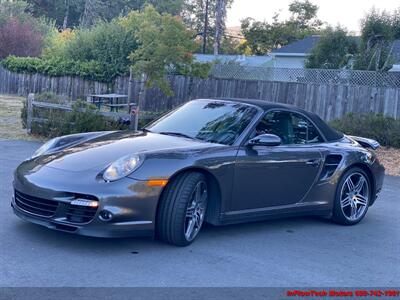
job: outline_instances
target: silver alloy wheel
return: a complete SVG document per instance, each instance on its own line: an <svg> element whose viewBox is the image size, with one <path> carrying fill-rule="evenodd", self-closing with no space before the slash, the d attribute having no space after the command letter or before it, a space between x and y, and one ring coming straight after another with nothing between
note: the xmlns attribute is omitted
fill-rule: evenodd
<svg viewBox="0 0 400 300"><path fill-rule="evenodd" d="M341 196L340 200L342 212L347 219L351 221L358 221L364 214L369 204L369 185L368 181L364 175L360 173L352 173L345 180L341 190Z"/></svg>
<svg viewBox="0 0 400 300"><path fill-rule="evenodd" d="M192 241L197 235L200 230L204 220L206 211L208 197L207 184L203 181L199 181L193 191L191 195L189 203L186 212L185 225L184 229L186 241Z"/></svg>

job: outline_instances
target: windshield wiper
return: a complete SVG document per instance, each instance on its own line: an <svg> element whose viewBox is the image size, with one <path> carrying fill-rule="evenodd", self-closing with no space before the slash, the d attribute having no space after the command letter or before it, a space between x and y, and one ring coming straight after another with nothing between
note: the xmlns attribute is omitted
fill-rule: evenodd
<svg viewBox="0 0 400 300"><path fill-rule="evenodd" d="M175 136L187 138L195 140L197 140L197 139L193 137L182 133L176 132L159 132L159 134L166 135Z"/></svg>

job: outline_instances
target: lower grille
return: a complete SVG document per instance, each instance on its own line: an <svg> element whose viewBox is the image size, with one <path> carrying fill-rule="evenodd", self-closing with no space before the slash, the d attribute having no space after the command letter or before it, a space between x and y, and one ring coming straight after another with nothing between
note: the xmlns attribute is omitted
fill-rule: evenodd
<svg viewBox="0 0 400 300"><path fill-rule="evenodd" d="M55 216L57 210L57 218L65 218L66 221L76 224L83 224L91 222L97 213L97 204L95 207L82 205L77 205L72 203L60 202L53 200L44 199L27 195L18 191L15 191L15 202L18 207L23 210L41 217L49 218ZM93 202L98 202L97 198L93 196L76 194L72 194L70 195L76 199L89 200Z"/></svg>
<svg viewBox="0 0 400 300"><path fill-rule="evenodd" d="M52 217L55 213L58 207L58 202L50 200L35 197L27 195L17 191L15 191L15 202L17 206L23 210L36 215L44 217Z"/></svg>
<svg viewBox="0 0 400 300"><path fill-rule="evenodd" d="M68 221L72 223L88 223L88 222L92 221L95 216L97 211L97 207L89 207L74 205L70 204L66 216Z"/></svg>

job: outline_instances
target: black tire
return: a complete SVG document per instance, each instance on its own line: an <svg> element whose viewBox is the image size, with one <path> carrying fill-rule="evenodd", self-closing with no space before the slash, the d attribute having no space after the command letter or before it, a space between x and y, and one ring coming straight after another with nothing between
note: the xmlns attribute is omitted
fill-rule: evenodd
<svg viewBox="0 0 400 300"><path fill-rule="evenodd" d="M206 178L203 174L196 172L185 172L174 178L166 187L161 197L158 209L156 221L156 236L164 242L178 246L186 246L192 243L195 239L204 221L204 216L196 234L193 239L188 240L185 233L187 218L186 216L188 207L191 203L192 196L199 183L206 185L206 197L208 194ZM206 205L204 209L206 211Z"/></svg>
<svg viewBox="0 0 400 300"><path fill-rule="evenodd" d="M345 172L342 176L337 186L336 191L333 208L332 219L335 223L343 225L354 225L360 222L365 216L368 210L368 208L372 198L372 192L371 183L370 179L368 175L362 168L354 167ZM354 219L349 219L348 213L346 216L345 209L346 208L342 208L341 200L343 195L342 196L342 192L345 188L346 180L351 176L360 176L356 174L362 174L366 181L366 185L368 189L366 193L368 196L366 200L366 204L364 209L362 213Z"/></svg>

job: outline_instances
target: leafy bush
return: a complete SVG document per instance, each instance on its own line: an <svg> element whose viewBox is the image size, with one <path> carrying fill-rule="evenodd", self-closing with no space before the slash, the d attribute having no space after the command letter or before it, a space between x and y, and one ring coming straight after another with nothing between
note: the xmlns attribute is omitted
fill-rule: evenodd
<svg viewBox="0 0 400 300"><path fill-rule="evenodd" d="M339 26L335 28L329 27L325 29L320 39L312 50L310 55L306 63L307 68L339 69L347 66L351 58L357 51L357 47L356 38L348 36L348 32Z"/></svg>
<svg viewBox="0 0 400 300"><path fill-rule="evenodd" d="M101 62L102 66L106 69L110 76L115 76L127 74L129 71L130 62L128 56L137 49L137 43L135 38L129 33L127 28L123 26L117 21L113 21L109 23L100 23L90 29L85 29L79 30L66 46L66 59L70 60L89 61L94 61Z"/></svg>
<svg viewBox="0 0 400 300"><path fill-rule="evenodd" d="M97 131L118 130L127 129L128 125L121 124L118 120L114 120L106 117L98 113L97 107L84 101L77 101L72 106L73 110L70 112L54 109L34 108L33 113L35 117L46 119L48 121L41 123L34 122L32 125L32 134L51 138L53 137L76 133ZM43 102L56 103L64 103L65 101L50 93L47 93L36 96L36 100ZM27 105L25 100L24 105L21 111L21 117L24 127L26 127L27 113Z"/></svg>
<svg viewBox="0 0 400 300"><path fill-rule="evenodd" d="M4 58L10 55L23 56L27 56L36 57L40 55L42 51L43 43L43 35L37 30L32 22L28 21L22 22L17 18L9 18L0 28L0 59Z"/></svg>
<svg viewBox="0 0 400 300"><path fill-rule="evenodd" d="M34 18L30 11L30 6L26 1L20 0L0 0L0 59L9 56L7 55L26 56L37 56L41 55L48 33L54 30L54 22L41 18Z"/></svg>
<svg viewBox="0 0 400 300"><path fill-rule="evenodd" d="M20 52L16 52L14 56L9 56L1 63L3 67L11 71L26 73L38 73L51 76L76 76L91 80L106 82L112 82L117 76L126 75L129 71L130 62L128 58L129 54L134 51L137 47L136 39L132 37L132 33L125 27L121 25L116 21L108 23L101 23L90 29L84 29L72 31L66 30L59 32L53 29L47 34L45 39L41 38L41 44L45 43L46 45L41 58L32 58L32 56L40 56L42 47L31 48L38 43L27 42L22 46L18 43L7 42L10 45L17 45ZM0 58L2 58L1 43L1 29L0 32ZM10 54L14 54L14 52L4 52L3 58ZM29 33L31 40L37 36Z"/></svg>
<svg viewBox="0 0 400 300"><path fill-rule="evenodd" d="M390 117L387 117L382 114L369 113L365 114L358 114L350 113L342 118L335 120L330 123L336 129L349 135L360 136L374 139L380 142L384 146L400 148L400 121Z"/></svg>
<svg viewBox="0 0 400 300"><path fill-rule="evenodd" d="M75 38L76 34L76 30L66 29L60 32L57 28L53 28L46 37L44 50L43 51L42 57L46 59L50 59L56 57L66 57L66 46L71 40Z"/></svg>
<svg viewBox="0 0 400 300"><path fill-rule="evenodd" d="M44 59L40 58L22 57L9 56L0 63L5 68L13 72L22 73L31 73L33 74L38 73L51 76L78 76L90 80L105 82L109 82L113 79L113 75L110 75L101 63L96 61L84 61L68 60L61 58Z"/></svg>

